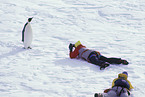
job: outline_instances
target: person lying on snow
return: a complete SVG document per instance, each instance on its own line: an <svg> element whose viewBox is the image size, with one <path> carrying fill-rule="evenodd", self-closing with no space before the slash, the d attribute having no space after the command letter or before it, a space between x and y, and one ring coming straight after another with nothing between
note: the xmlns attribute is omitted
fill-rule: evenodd
<svg viewBox="0 0 145 97"><path fill-rule="evenodd" d="M129 97L130 95L130 90L134 89L133 88L133 87L130 82L127 78L128 78L128 73L125 71L123 72L119 74L118 73L118 78L115 78L112 83L112 88L108 89L105 90L103 95L103 93L95 93L94 97Z"/></svg>
<svg viewBox="0 0 145 97"><path fill-rule="evenodd" d="M100 70L103 69L104 69L110 65L108 64L122 64L126 65L130 64L125 60L120 59L122 58L108 58L104 56L101 54L100 53L100 52L92 50L86 48L86 46L82 45L80 41L79 41L74 44L70 43L69 46L70 53L69 54L70 58L76 58L78 57L83 59L93 64L100 66ZM75 50L72 49L75 48Z"/></svg>

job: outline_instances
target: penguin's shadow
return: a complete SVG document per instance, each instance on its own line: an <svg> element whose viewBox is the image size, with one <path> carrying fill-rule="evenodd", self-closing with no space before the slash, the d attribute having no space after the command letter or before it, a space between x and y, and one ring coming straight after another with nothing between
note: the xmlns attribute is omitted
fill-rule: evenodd
<svg viewBox="0 0 145 97"><path fill-rule="evenodd" d="M25 51L26 50L21 47L13 46L14 45L10 45L6 47L10 48L12 49L8 52L0 55L0 59L10 56L14 55L21 52Z"/></svg>

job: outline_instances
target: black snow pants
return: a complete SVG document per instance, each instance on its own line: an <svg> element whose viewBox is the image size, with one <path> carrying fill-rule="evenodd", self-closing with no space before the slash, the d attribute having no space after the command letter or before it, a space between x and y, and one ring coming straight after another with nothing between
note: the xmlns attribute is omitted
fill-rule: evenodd
<svg viewBox="0 0 145 97"><path fill-rule="evenodd" d="M108 58L104 56L100 55L102 56L99 56L95 53L97 52L92 52L89 56L88 58L91 64L92 62L93 64L101 66L103 63L107 62L111 64L121 64L121 58L115 58L111 57L113 58Z"/></svg>

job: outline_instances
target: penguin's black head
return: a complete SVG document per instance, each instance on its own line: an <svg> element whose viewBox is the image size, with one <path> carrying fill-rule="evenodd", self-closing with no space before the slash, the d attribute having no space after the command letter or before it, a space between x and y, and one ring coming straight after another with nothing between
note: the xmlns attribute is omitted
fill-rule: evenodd
<svg viewBox="0 0 145 97"><path fill-rule="evenodd" d="M32 17L33 18L28 18L28 22L32 22L30 21L34 18Z"/></svg>

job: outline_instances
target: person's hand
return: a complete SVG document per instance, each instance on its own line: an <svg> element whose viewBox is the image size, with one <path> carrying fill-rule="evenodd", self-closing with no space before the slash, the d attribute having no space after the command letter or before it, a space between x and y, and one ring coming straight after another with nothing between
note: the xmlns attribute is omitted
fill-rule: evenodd
<svg viewBox="0 0 145 97"><path fill-rule="evenodd" d="M72 50L74 46L75 45L71 43L70 42L69 47L70 52L72 52Z"/></svg>

